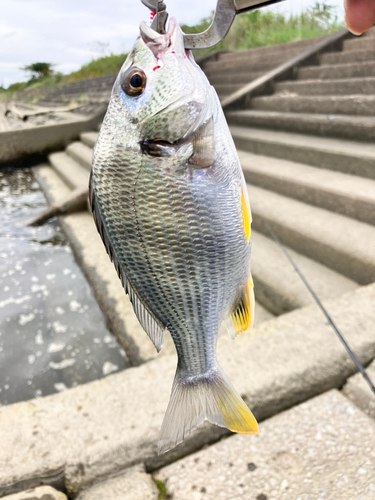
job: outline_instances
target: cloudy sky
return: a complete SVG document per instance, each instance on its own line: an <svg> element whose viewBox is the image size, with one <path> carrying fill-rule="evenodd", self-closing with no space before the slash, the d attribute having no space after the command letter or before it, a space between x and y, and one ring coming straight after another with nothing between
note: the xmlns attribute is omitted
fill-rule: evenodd
<svg viewBox="0 0 375 500"><path fill-rule="evenodd" d="M137 34L140 21L149 19L149 10L138 0L1 0L0 37L0 83L6 87L13 82L26 80L27 76L19 67L39 61L54 63L57 71L67 73L77 69L83 64L100 55L103 51L116 53L128 50L132 45ZM169 13L182 23L193 24L209 14L215 8L216 0L166 0ZM302 9L313 5L316 0L287 0L274 8L287 13L297 13ZM337 14L343 18L342 0L331 0L327 3L337 6Z"/></svg>

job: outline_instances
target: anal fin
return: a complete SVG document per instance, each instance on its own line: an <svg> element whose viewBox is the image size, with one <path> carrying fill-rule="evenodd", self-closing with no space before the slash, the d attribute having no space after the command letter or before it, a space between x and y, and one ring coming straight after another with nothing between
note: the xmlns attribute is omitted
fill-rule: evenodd
<svg viewBox="0 0 375 500"><path fill-rule="evenodd" d="M129 297L138 320L145 331L153 343L157 351L160 352L163 342L166 328L155 316L144 303L130 281L126 279L125 289Z"/></svg>
<svg viewBox="0 0 375 500"><path fill-rule="evenodd" d="M226 320L226 325L230 334L233 339L242 332L252 329L254 324L254 312L255 306L254 287L251 275L250 275L242 294L234 309Z"/></svg>

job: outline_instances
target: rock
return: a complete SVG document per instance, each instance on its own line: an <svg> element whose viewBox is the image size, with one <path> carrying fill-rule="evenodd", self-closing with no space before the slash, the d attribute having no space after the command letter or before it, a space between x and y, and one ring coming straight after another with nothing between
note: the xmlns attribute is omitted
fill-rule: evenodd
<svg viewBox="0 0 375 500"><path fill-rule="evenodd" d="M375 494L375 424L337 391L333 390L276 416L260 424L260 430L257 436L235 435L161 470L155 476L165 484L168 495L179 500L255 499L260 500L316 500L321 498L335 500L361 499Z"/></svg>
<svg viewBox="0 0 375 500"><path fill-rule="evenodd" d="M159 495L159 491L151 476L145 472L143 466L136 466L129 469L122 474L111 478L101 483L95 485L88 489L81 492L76 500L153 500L158 500Z"/></svg>
<svg viewBox="0 0 375 500"><path fill-rule="evenodd" d="M375 396L361 374L359 373L350 378L345 385L342 390L346 397L351 400L354 404L370 417L375 420ZM375 383L375 360L366 370L373 383Z"/></svg>
<svg viewBox="0 0 375 500"><path fill-rule="evenodd" d="M4 497L3 496L3 500L67 500L66 495L60 492L49 486L42 486L34 489L30 489L25 491Z"/></svg>

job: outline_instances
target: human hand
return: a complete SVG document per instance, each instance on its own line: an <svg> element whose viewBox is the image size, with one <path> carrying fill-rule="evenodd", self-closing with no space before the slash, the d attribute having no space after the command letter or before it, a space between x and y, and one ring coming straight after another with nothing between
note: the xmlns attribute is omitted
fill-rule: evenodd
<svg viewBox="0 0 375 500"><path fill-rule="evenodd" d="M357 35L361 34L365 31L372 27L375 22L375 0L344 0L345 16L345 21L348 28L351 32Z"/></svg>

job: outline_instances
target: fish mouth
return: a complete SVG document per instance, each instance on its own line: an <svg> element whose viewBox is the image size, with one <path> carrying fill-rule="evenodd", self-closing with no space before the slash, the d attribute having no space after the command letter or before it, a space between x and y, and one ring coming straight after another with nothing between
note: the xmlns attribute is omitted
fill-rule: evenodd
<svg viewBox="0 0 375 500"><path fill-rule="evenodd" d="M163 140L150 140L148 139L141 143L141 149L144 154L154 157L168 157L175 153L182 147L186 145L190 142L192 142L187 139L182 139L173 143Z"/></svg>
<svg viewBox="0 0 375 500"><path fill-rule="evenodd" d="M203 169L208 168L213 165L215 157L214 126L212 115L211 118L193 133L190 134L173 143L163 140L158 139L154 140L145 140L141 145L142 152L152 157L168 157L181 153L184 157L187 153L189 156L188 162L192 168L199 169Z"/></svg>

